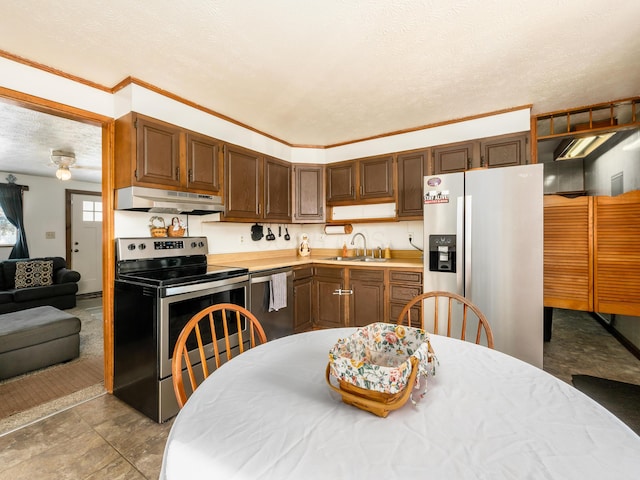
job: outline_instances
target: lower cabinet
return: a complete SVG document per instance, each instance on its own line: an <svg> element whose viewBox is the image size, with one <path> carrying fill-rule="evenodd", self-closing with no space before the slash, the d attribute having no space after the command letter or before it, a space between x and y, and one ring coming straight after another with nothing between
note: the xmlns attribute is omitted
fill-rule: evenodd
<svg viewBox="0 0 640 480"><path fill-rule="evenodd" d="M402 310L407 303L416 296L422 293L422 271L417 270L413 271L409 270L389 270L389 317L386 322L392 323L396 323ZM412 318L419 318L421 307L417 305L412 308Z"/></svg>
<svg viewBox="0 0 640 480"><path fill-rule="evenodd" d="M294 268L293 274L294 304L294 328L297 333L317 328L360 327L375 322L396 323L401 310L410 300L422 292L422 269L401 269L344 267L324 265L307 265ZM420 307L415 306L412 315L420 316Z"/></svg>
<svg viewBox="0 0 640 480"><path fill-rule="evenodd" d="M384 320L384 295L385 291L384 276L384 270L380 270L349 268L349 290L352 292L349 297L349 326L354 326L358 327L367 325L374 322L380 322Z"/></svg>
<svg viewBox="0 0 640 480"><path fill-rule="evenodd" d="M312 321L313 317L312 313L313 297L313 266L304 266L293 268L294 324L294 333L298 333L312 329Z"/></svg>
<svg viewBox="0 0 640 480"><path fill-rule="evenodd" d="M345 301L346 295L339 293L344 292L344 281L345 269L340 267L314 266L313 291L313 326L321 328L343 327L348 326L345 320Z"/></svg>

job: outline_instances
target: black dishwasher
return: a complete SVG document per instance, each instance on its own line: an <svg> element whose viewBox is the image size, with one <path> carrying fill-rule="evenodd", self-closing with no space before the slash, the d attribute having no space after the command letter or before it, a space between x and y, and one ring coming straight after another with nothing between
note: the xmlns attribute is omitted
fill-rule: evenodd
<svg viewBox="0 0 640 480"><path fill-rule="evenodd" d="M250 299L248 309L257 317L264 329L268 340L271 340L292 334L294 329L293 286L293 276L291 266L282 268L253 272L250 274ZM270 301L272 275L281 274L286 275L286 305L276 311L269 311Z"/></svg>

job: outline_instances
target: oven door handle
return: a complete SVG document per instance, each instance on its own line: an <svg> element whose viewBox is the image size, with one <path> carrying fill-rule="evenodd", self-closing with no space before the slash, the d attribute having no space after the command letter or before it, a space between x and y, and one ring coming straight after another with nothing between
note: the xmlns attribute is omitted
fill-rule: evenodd
<svg viewBox="0 0 640 480"><path fill-rule="evenodd" d="M180 285L165 288L165 297L173 296L181 294L197 292L205 292L210 289L218 289L223 287L234 286L241 283L249 281L249 276L248 274L210 282L196 284Z"/></svg>

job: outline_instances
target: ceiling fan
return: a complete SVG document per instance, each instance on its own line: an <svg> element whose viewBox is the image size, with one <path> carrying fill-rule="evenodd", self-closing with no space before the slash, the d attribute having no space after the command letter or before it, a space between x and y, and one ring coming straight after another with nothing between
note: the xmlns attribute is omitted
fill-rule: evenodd
<svg viewBox="0 0 640 480"><path fill-rule="evenodd" d="M57 167L56 176L59 180L64 181L71 179L71 173L70 168L86 168L93 169L93 167L84 167L76 164L76 158L75 153L63 150L52 150L50 157L51 162L50 165Z"/></svg>

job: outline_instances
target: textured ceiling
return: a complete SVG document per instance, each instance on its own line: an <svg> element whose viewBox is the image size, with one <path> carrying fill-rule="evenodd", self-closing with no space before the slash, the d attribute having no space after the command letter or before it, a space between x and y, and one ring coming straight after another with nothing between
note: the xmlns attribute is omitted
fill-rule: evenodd
<svg viewBox="0 0 640 480"><path fill-rule="evenodd" d="M429 0L425 1L333 0L232 0L220 1L176 0L88 2L84 0L0 2L0 49L109 87L131 75L294 145L328 145L532 103L534 114L640 95L640 38L638 31L640 4L637 0L536 0Z"/></svg>

